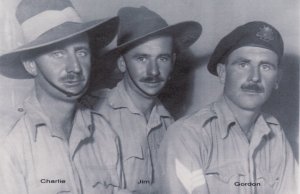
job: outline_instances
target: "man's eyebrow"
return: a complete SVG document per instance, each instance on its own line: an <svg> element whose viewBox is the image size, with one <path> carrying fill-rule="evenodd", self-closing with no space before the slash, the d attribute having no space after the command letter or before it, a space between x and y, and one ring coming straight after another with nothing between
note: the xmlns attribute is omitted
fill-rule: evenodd
<svg viewBox="0 0 300 194"><path fill-rule="evenodd" d="M159 54L159 56L166 56L171 57L172 55L172 53L161 53L163 54Z"/></svg>
<svg viewBox="0 0 300 194"><path fill-rule="evenodd" d="M261 62L260 60L260 64L267 64L273 66L275 68L278 66L273 63L269 61L262 60Z"/></svg>
<svg viewBox="0 0 300 194"><path fill-rule="evenodd" d="M89 50L91 49L87 46L77 46L76 48L75 46L75 51L82 50Z"/></svg>
<svg viewBox="0 0 300 194"><path fill-rule="evenodd" d="M235 59L232 64L235 64L240 62L244 62L248 63L252 61L250 59L246 59L246 58L241 57L236 59Z"/></svg>
<svg viewBox="0 0 300 194"><path fill-rule="evenodd" d="M131 56L136 57L140 57L141 56L146 57L150 56L148 54L144 53L140 52L142 53L136 53Z"/></svg>

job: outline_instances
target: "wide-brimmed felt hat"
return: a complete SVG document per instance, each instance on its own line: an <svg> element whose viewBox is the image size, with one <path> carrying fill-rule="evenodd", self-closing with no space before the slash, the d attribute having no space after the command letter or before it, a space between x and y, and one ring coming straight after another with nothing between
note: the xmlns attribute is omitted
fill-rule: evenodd
<svg viewBox="0 0 300 194"><path fill-rule="evenodd" d="M198 39L202 31L202 27L198 22L192 21L188 21L179 23L172 25L168 25L166 21L162 17L156 13L143 6L139 8L131 7L126 7L122 8L118 11L118 15L120 19L119 29L117 37L117 46L108 53L121 53L126 50L149 39L150 38L161 35L169 35L173 37L175 45L176 50L179 51L190 46L192 44Z"/></svg>
<svg viewBox="0 0 300 194"><path fill-rule="evenodd" d="M23 0L18 6L16 10L16 17L21 26L24 37L24 45L0 56L0 73L7 77L18 79L32 78L31 77L24 68L20 60L20 57L23 53L33 51L40 48L48 46L73 37L85 32L87 32L91 40L100 48L104 47L110 43L117 33L119 21L118 17L96 20L88 22L83 22L81 18L74 8L70 0Z"/></svg>
<svg viewBox="0 0 300 194"><path fill-rule="evenodd" d="M278 30L271 25L265 22L259 21L252 21L238 27L221 39L210 58L210 60L207 66L209 72L212 74L217 76L217 64L221 62L231 53L235 50L241 47L246 46L260 47L268 49L274 51L278 56L279 62L283 54L284 44L282 38Z"/></svg>

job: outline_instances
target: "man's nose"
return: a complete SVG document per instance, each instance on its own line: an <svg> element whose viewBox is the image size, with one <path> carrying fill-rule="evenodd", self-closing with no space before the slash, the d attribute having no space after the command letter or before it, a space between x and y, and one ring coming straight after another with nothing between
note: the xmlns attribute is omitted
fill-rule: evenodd
<svg viewBox="0 0 300 194"><path fill-rule="evenodd" d="M156 61L154 60L150 60L148 66L147 70L147 74L153 76L158 76L160 74L159 67Z"/></svg>
<svg viewBox="0 0 300 194"><path fill-rule="evenodd" d="M77 73L81 72L82 69L81 68L80 63L75 53L70 53L68 59L66 60L68 60L67 64L68 62L67 68L67 72L72 72Z"/></svg>
<svg viewBox="0 0 300 194"><path fill-rule="evenodd" d="M251 70L249 77L249 80L253 82L260 82L261 80L261 73L258 65L257 67L253 67Z"/></svg>

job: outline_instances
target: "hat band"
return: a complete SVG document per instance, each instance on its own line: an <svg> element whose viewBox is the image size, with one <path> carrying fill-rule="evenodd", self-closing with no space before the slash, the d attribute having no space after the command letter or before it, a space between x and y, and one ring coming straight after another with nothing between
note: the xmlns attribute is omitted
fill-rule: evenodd
<svg viewBox="0 0 300 194"><path fill-rule="evenodd" d="M68 7L62 10L52 10L41 12L41 13L34 16L27 20L23 23L21 25L26 43L30 42L34 40L44 33L53 28L62 24L66 22L73 22L82 23L82 21L80 17L75 10L71 7Z"/></svg>

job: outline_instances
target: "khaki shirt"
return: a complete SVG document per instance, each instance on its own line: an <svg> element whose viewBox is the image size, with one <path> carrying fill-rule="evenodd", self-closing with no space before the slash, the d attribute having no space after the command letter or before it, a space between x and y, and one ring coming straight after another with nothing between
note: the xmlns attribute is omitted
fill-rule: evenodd
<svg viewBox="0 0 300 194"><path fill-rule="evenodd" d="M103 92L96 94L102 98L98 104L96 112L100 113L108 121L110 125L117 133L120 139L121 148L126 188L133 192L142 193L157 193L157 187L159 177L158 164L157 157L158 159L158 149L168 126L173 122L173 118L171 116L158 99L157 99L150 116L148 123L141 112L137 109L127 93L125 89L123 81L121 81L115 88L107 92L103 99Z"/></svg>
<svg viewBox="0 0 300 194"><path fill-rule="evenodd" d="M77 194L112 193L114 189L120 186L120 178L119 150L118 139L107 123L99 116L86 109L79 107L76 113L73 126L69 140L69 142L62 137L61 133L62 129L57 129L44 114L36 98L33 96L24 101L24 115L18 120L4 140L1 146L0 157L0 187L1 193L10 194L45 194L68 193Z"/></svg>
<svg viewBox="0 0 300 194"><path fill-rule="evenodd" d="M161 147L160 153L161 159L161 166L164 174L163 179L164 188L163 193L167 194L171 193L216 194L290 194L295 192L295 173L297 173L295 160L290 146L278 121L272 116L261 114L255 123L252 137L250 143L236 121L231 111L223 98L207 107L201 110L193 115L178 121L169 128Z"/></svg>

